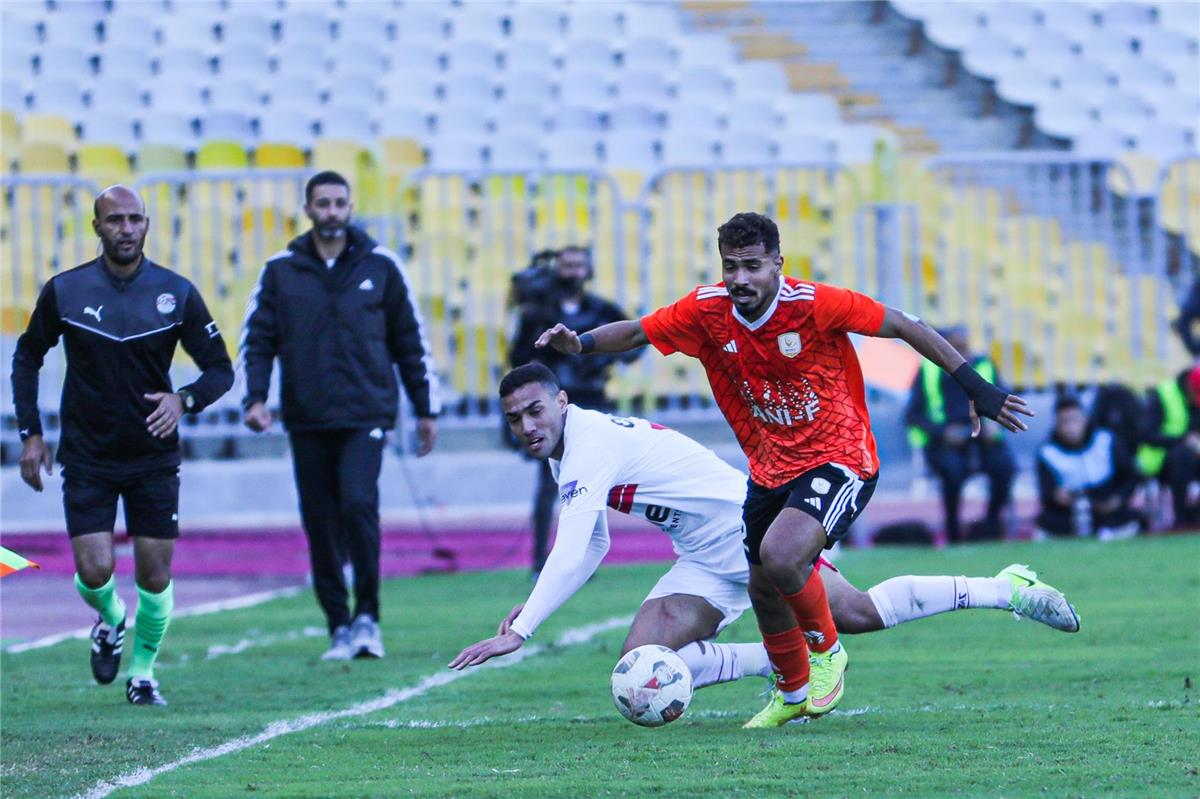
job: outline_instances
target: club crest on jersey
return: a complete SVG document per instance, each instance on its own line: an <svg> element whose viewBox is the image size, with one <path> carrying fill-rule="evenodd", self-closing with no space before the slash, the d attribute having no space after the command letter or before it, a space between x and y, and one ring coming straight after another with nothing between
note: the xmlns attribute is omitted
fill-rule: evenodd
<svg viewBox="0 0 1200 799"><path fill-rule="evenodd" d="M780 351L785 357L794 358L800 353L802 348L801 339L797 332L790 332L779 335L777 338L778 346Z"/></svg>
<svg viewBox="0 0 1200 799"><path fill-rule="evenodd" d="M176 299L174 295L170 293L162 293L157 298L156 303L156 307L159 312L163 314L170 314L176 309Z"/></svg>
<svg viewBox="0 0 1200 799"><path fill-rule="evenodd" d="M574 480L560 487L560 502L567 508L575 498L583 497L588 493L588 489L583 486L578 486L578 481Z"/></svg>

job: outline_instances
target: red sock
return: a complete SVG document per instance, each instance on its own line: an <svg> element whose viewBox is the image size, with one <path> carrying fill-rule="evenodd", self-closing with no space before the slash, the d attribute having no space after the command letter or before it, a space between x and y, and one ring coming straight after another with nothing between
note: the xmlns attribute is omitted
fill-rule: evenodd
<svg viewBox="0 0 1200 799"><path fill-rule="evenodd" d="M783 599L790 605L809 646L814 652L827 652L839 641L822 580L818 570L814 569L805 585L800 591L790 595L783 594Z"/></svg>
<svg viewBox="0 0 1200 799"><path fill-rule="evenodd" d="M778 685L781 690L790 691L797 690L808 684L810 668L808 653L808 648L803 634L798 627L779 633L762 633L765 646L770 660L781 678Z"/></svg>

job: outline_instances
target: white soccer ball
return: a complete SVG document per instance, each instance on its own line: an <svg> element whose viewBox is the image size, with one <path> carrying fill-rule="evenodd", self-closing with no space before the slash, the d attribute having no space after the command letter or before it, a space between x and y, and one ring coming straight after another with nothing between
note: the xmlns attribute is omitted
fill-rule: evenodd
<svg viewBox="0 0 1200 799"><path fill-rule="evenodd" d="M644 645L630 651L619 660L612 673L611 684L613 701L622 716L639 726L658 727L678 719L688 707L693 695L693 678L688 667L675 651L660 645Z"/></svg>

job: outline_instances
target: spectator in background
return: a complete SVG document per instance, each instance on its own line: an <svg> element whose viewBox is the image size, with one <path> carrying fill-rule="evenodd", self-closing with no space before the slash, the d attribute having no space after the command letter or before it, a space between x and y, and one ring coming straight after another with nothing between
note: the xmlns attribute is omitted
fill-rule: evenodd
<svg viewBox="0 0 1200 799"><path fill-rule="evenodd" d="M1006 535L1001 515L1010 500L1015 464L998 426L985 419L979 437L971 438L971 420L967 396L955 379L932 362L924 359L914 382L905 416L911 445L923 448L926 462L941 482L946 534L950 542L962 542L969 538L997 538ZM971 536L963 536L959 515L962 491L966 480L977 471L987 475L989 483L988 503L985 518L972 527ZM972 356L965 326L957 326L938 331L984 379L1008 391L999 378L995 366L987 356Z"/></svg>
<svg viewBox="0 0 1200 799"><path fill-rule="evenodd" d="M1037 518L1038 530L1054 535L1096 536L1102 540L1128 537L1138 534L1140 524L1130 504L1138 478L1132 455L1119 436L1090 423L1078 398L1068 395L1056 401L1054 425L1050 438L1039 448L1036 461L1041 510Z"/></svg>
<svg viewBox="0 0 1200 799"><path fill-rule="evenodd" d="M331 635L331 645L321 658L336 661L385 655L378 621L381 540L378 484L386 432L394 427L398 411L397 369L418 421L419 457L431 451L436 441L437 382L414 294L398 255L374 242L362 229L349 223L353 209L348 182L336 172L326 171L311 177L305 188L305 210L313 227L267 261L249 301L240 349L245 384L244 423L255 432L267 431L274 419L266 404L274 358L279 357L282 417L290 437L301 516L309 547L314 587ZM354 570L355 611L351 616L343 569L343 553L347 553Z"/></svg>
<svg viewBox="0 0 1200 799"><path fill-rule="evenodd" d="M510 345L510 363L514 368L536 360L548 367L558 376L561 388L567 392L574 404L592 410L611 411L613 407L604 390L615 361L633 362L640 354L640 350L619 355L578 358L547 348L535 350L534 343L542 332L560 322L573 329L586 330L627 318L617 305L586 290L585 285L594 275L590 249L574 245L563 248L550 259L541 252L532 266L514 277L514 297L520 309L517 331ZM540 572L547 558L549 533L558 491L548 460L539 462L539 472L533 511L534 531L533 572Z"/></svg>
<svg viewBox="0 0 1200 799"><path fill-rule="evenodd" d="M1175 328L1189 353L1193 357L1200 357L1200 279L1194 281L1180 309L1180 315L1175 322Z"/></svg>
<svg viewBox="0 0 1200 799"><path fill-rule="evenodd" d="M1107 383L1099 386L1092 408L1091 423L1097 428L1107 430L1120 439L1128 453L1136 453L1141 440L1141 429L1143 425L1145 410L1144 404L1138 394L1128 387L1118 383Z"/></svg>
<svg viewBox="0 0 1200 799"><path fill-rule="evenodd" d="M1137 453L1138 468L1145 477L1156 478L1170 487L1176 528L1200 525L1200 500L1191 496L1190 485L1200 477L1200 366L1180 372L1175 378L1164 381L1149 392L1142 438L1143 442Z"/></svg>

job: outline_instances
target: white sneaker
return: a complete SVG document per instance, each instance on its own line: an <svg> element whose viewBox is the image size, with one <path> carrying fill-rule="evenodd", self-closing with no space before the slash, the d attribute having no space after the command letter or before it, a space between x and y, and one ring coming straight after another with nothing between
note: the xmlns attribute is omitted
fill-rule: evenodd
<svg viewBox="0 0 1200 799"><path fill-rule="evenodd" d="M380 629L376 621L366 614L357 617L354 621L351 633L352 638L351 649L355 658L381 658L385 655Z"/></svg>
<svg viewBox="0 0 1200 799"><path fill-rule="evenodd" d="M345 624L336 628L332 636L330 648L321 656L321 660L351 660L354 656L355 650L352 644L351 628Z"/></svg>
<svg viewBox="0 0 1200 799"><path fill-rule="evenodd" d="M1140 524L1136 521L1130 521L1127 524L1115 527L1100 527L1097 533L1097 539L1100 541L1123 540L1135 537L1140 533Z"/></svg>

